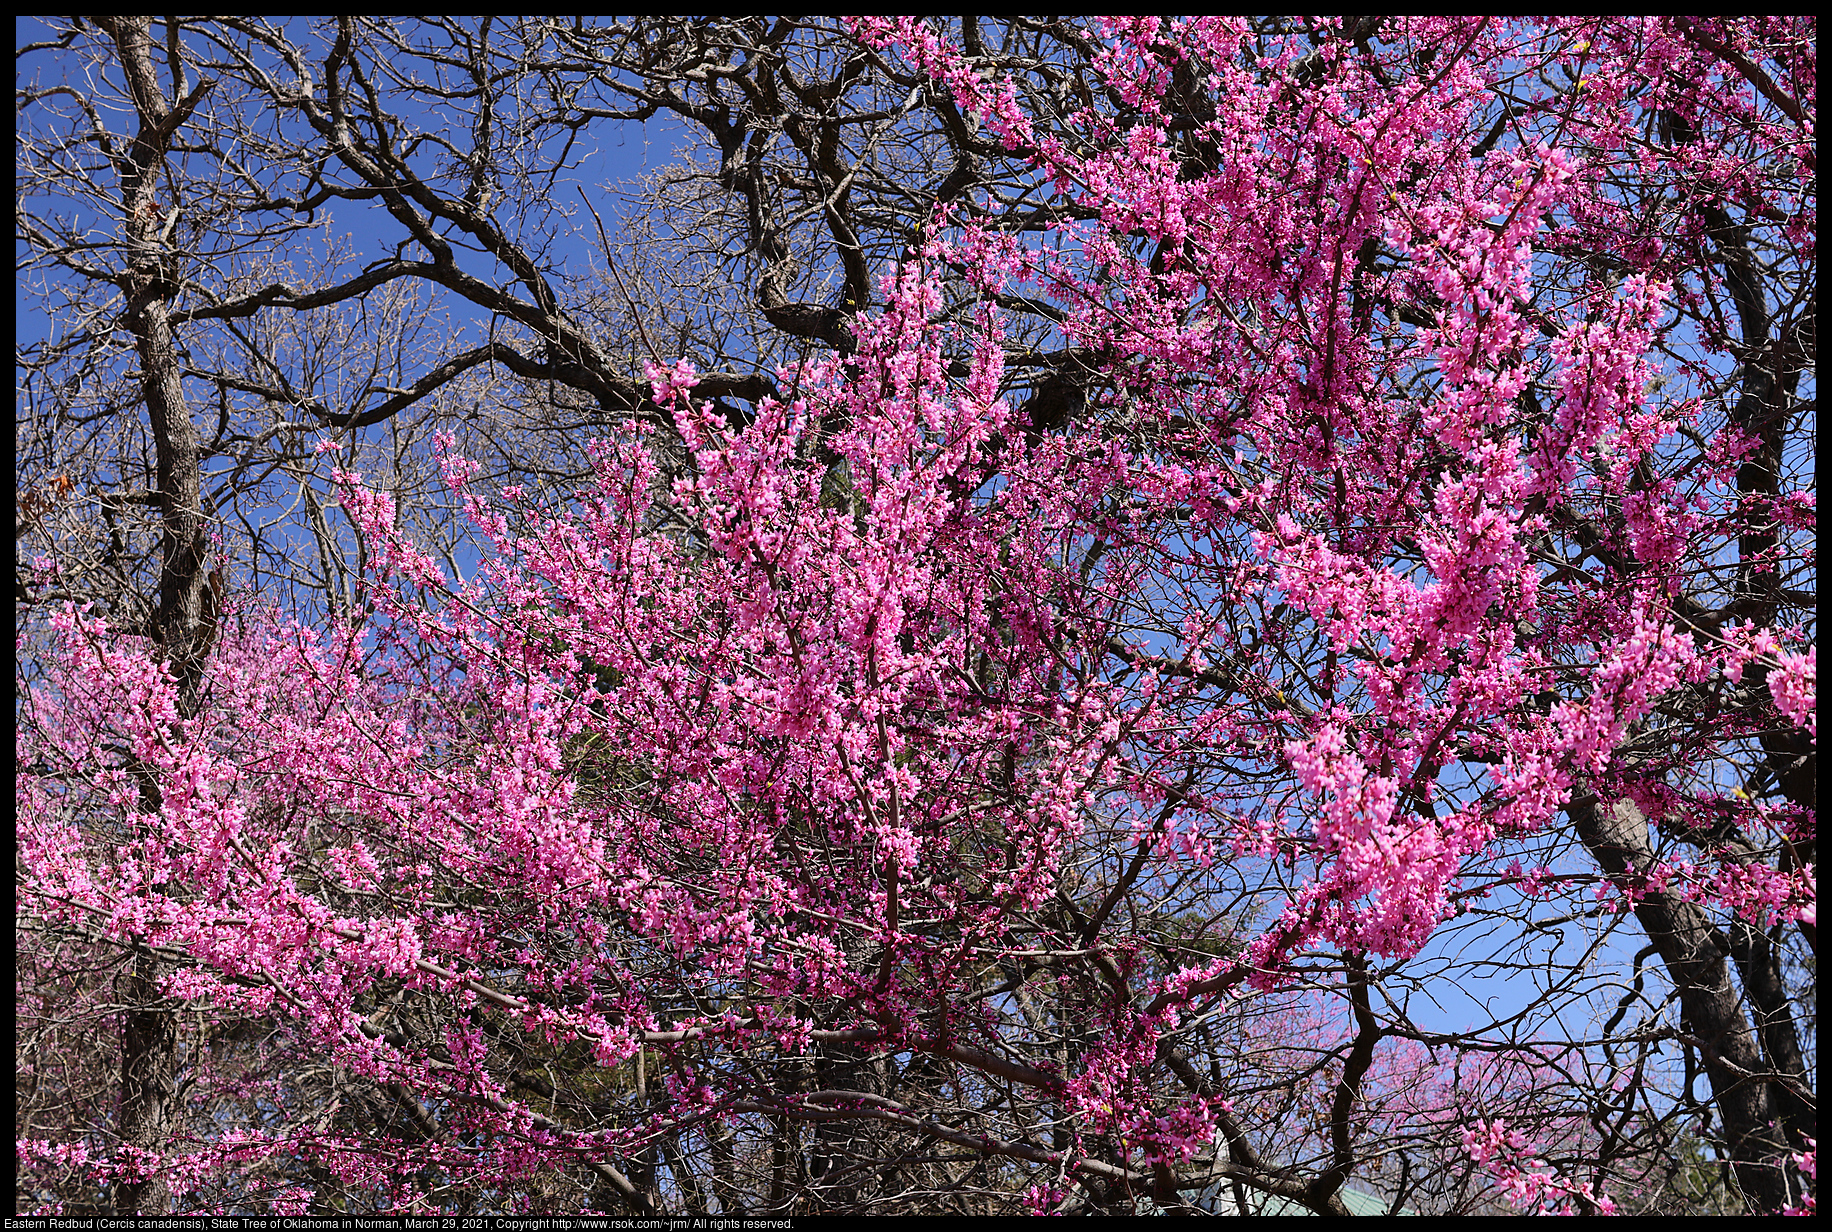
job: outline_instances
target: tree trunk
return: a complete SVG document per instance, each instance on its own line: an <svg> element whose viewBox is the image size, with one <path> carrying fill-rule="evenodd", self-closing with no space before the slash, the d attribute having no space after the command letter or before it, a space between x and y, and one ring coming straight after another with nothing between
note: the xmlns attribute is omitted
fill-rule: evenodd
<svg viewBox="0 0 1832 1232"><path fill-rule="evenodd" d="M156 1006L160 998L157 986L158 964L149 956L137 957L123 985L123 1002L131 1007L124 1016L121 1068L120 1128L123 1144L139 1151L161 1152L169 1135L174 1111L176 1038L175 1015ZM170 1212L172 1196L162 1179L124 1180L117 1187L114 1204L118 1216Z"/></svg>
<svg viewBox="0 0 1832 1232"><path fill-rule="evenodd" d="M1649 892L1637 899L1634 910L1649 940L1659 952L1680 999L1683 1030L1697 1041L1711 1086L1733 1172L1744 1197L1757 1212L1775 1212L1794 1201L1786 1174L1789 1147L1776 1121L1780 1112L1771 1096L1772 1084L1760 1076L1769 1071L1726 961L1733 947L1700 906L1663 892ZM1645 817L1631 801L1605 805L1593 799L1573 803L1570 810L1582 841L1600 866L1612 876L1648 868L1654 862ZM1771 1031L1781 1031L1783 1023L1772 1020L1764 1025Z"/></svg>
<svg viewBox="0 0 1832 1232"><path fill-rule="evenodd" d="M160 642L181 685L181 714L196 714L206 636L207 567L198 436L183 392L181 359L171 323L170 300L178 282L172 238L181 206L157 198L172 137L212 85L206 80L187 90L176 40L169 54L175 99L164 97L154 61L150 17L99 17L95 22L113 40L138 113L139 130L124 151L112 151L120 177L127 259L118 281L125 300L122 324L132 334L142 371L142 390L155 447L159 505L163 526L160 581L152 634ZM176 1020L159 1005L159 963L142 955L127 978L122 1043L120 1125L123 1146L131 1153L162 1154L173 1125L177 1043ZM122 1181L114 1201L119 1214L168 1214L174 1197L161 1180Z"/></svg>

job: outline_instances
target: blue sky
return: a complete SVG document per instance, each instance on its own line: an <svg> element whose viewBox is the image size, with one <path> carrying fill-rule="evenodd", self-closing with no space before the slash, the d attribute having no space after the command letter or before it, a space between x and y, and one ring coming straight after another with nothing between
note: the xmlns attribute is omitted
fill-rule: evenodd
<svg viewBox="0 0 1832 1232"><path fill-rule="evenodd" d="M555 183L549 204L554 210L578 208L581 194L598 209L607 227L615 227L629 200L615 189L671 162L683 133L659 122L642 125L604 121L590 129L572 153L577 163ZM1426 1029L1451 1030L1516 1012L1540 992L1532 971L1498 969L1484 978L1465 971L1459 978L1435 981L1435 1001L1420 996L1410 1007L1413 1020ZM324 207L330 223L323 235L347 239L353 265L391 254L400 234L398 226L382 217L376 204L334 201ZM571 226L555 226L551 255L557 265L574 274L601 271L602 262L592 221L582 214ZM27 294L27 285L16 279L16 342L23 345L44 339L53 325L38 298ZM489 316L456 296L438 296L428 310L429 316L449 317L453 332L478 337L490 328ZM41 85L68 71L74 84L81 79L82 67L62 53L41 52L27 58L18 65L23 81L37 74ZM1474 942L1457 928L1441 931L1418 964L1469 960ZM17 18L15 35L21 44L48 36L50 28L36 18ZM1574 923L1566 939L1552 946L1548 957L1577 954L1583 927ZM429 114L416 118L423 127L437 127L440 118ZM131 120L123 114L114 123L118 132L131 129ZM321 232L301 232L301 243L317 243ZM385 427L368 430L375 439L383 438ZM474 558L460 558L460 568L474 565ZM501 279L504 271L476 270ZM1611 954L1619 962L1626 953Z"/></svg>
<svg viewBox="0 0 1832 1232"><path fill-rule="evenodd" d="M668 164L680 148L682 129L658 117L648 124L599 120L569 152L574 166L557 184L551 205L570 210L578 206L581 189L610 227L624 214L629 197L616 189ZM34 81L41 87L61 83L85 90L101 102L125 93L113 64L90 67L68 52L46 49L22 58L17 65L21 86ZM399 226L387 220L379 204L331 200L320 210L331 217L324 234L349 238L358 260L391 254L400 234ZM568 271L602 264L591 219L581 216L571 235L556 227L554 254ZM48 322L41 303L26 294L26 285L16 282L16 341L29 342L45 337ZM44 18L21 16L15 20L17 45L53 39L57 29ZM103 116L116 133L130 133L135 122L124 110ZM407 114L403 118L425 130L438 130L442 119L431 113ZM309 49L318 42L318 34L308 31L308 19L297 19L302 41ZM487 326L487 315L471 307L467 324ZM105 234L119 227L116 219L101 219L98 226ZM24 256L24 247L16 240L16 257ZM461 316L468 305L453 307Z"/></svg>

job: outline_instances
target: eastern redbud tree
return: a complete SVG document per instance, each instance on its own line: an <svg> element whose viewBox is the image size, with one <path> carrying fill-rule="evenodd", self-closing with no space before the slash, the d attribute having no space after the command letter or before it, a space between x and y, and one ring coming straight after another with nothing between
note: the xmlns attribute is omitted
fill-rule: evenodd
<svg viewBox="0 0 1832 1232"><path fill-rule="evenodd" d="M1049 107L941 26L871 18L846 26L849 61L947 101L972 134L1028 167L1030 199L938 207L831 349L786 365L747 414L706 397L693 365L657 355L645 375L656 415L594 440L591 482L563 500L482 483L459 441L441 441L443 476L488 547L466 578L415 541L391 492L327 461L327 481L372 548L361 606L316 626L252 597L227 611L195 666L77 606L46 616L52 647L17 702L21 1064L70 1099L20 1131L20 1210L159 1203L174 1211L1088 1212L1409 1209L1808 1211L1814 1199L1814 26L1804 19L1413 19L1317 26L1270 40L1233 19L1092 22ZM63 1060L83 1025L167 1033L170 1066L109 1103ZM1019 314L1072 355L1075 414L1020 410L1010 356ZM117 1023L106 974L127 955L164 1000Z"/></svg>

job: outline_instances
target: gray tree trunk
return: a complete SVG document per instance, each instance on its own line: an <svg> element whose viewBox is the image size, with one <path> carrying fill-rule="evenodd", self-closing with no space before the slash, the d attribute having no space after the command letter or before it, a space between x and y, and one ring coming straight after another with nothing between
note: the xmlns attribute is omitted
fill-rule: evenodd
<svg viewBox="0 0 1832 1232"><path fill-rule="evenodd" d="M1647 892L1636 901L1634 911L1651 944L1656 946L1681 1002L1682 1029L1697 1042L1737 1184L1756 1211L1774 1212L1793 1201L1799 1186L1790 1187L1788 1143L1778 1119L1786 1109L1777 1107L1769 1071L1744 1005L1744 998L1730 972L1731 943L1699 906L1664 892ZM1574 802L1570 810L1583 843L1600 866L1614 876L1648 869L1654 862L1645 815L1629 800L1606 804L1593 799ZM1765 1034L1787 1034L1793 1055L1798 1056L1792 1021L1769 1018L1763 1023Z"/></svg>
<svg viewBox="0 0 1832 1232"><path fill-rule="evenodd" d="M118 282L124 298L123 325L133 337L142 372L142 392L155 446L158 500L163 527L159 591L152 630L181 685L181 714L196 713L210 602L198 435L183 391L181 359L171 324L170 301L178 285L177 254L171 243L183 203L157 196L172 138L210 87L208 80L188 89L178 47L167 49L173 96L164 95L155 63L150 17L96 17L97 24L113 41L137 110L138 130L126 147L109 150L119 173L127 257ZM175 1121L177 1033L175 1016L160 1006L161 965L149 955L140 955L124 983L119 1126L124 1147L155 1154L164 1153ZM169 1213L174 1197L160 1180L128 1180L117 1185L115 1208L122 1215ZM146 805L158 808L157 790L150 790Z"/></svg>

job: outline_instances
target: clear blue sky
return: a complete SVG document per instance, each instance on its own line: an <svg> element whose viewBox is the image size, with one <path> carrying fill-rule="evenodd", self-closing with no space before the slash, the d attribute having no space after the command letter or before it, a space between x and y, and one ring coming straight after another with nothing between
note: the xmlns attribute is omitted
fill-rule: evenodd
<svg viewBox="0 0 1832 1232"><path fill-rule="evenodd" d="M646 126L602 121L590 128L572 152L578 163L556 186L554 208L577 210L580 190L599 211L607 227L614 228L623 214L627 199L614 189L672 161L685 135L678 126L655 122ZM1437 1002L1418 998L1409 1007L1414 1020L1425 1029L1454 1030L1518 1011L1539 993L1532 971L1495 971L1485 974L1465 970L1459 978L1433 981ZM326 206L334 236L349 235L357 264L394 253L401 231L374 203L332 202ZM580 215L572 229L559 225L550 257L572 271L602 267L591 218ZM69 53L49 51L32 54L19 64L20 80L47 84L63 72L80 87L88 70ZM1467 919L1460 926L1440 932L1419 964L1466 962L1483 944ZM28 344L45 338L53 326L41 300L16 278L16 343ZM436 311L450 316L457 333L480 335L489 329L488 315L455 296L440 296ZM39 18L15 18L18 44L50 38L53 29ZM1570 956L1582 929L1572 924L1559 944L1547 933L1547 955ZM111 118L116 132L132 131L132 118L124 113ZM440 123L434 115L408 117L428 129ZM103 233L116 233L117 221L107 218L98 223ZM300 243L315 243L322 232L299 234ZM495 270L494 277L507 282L506 271ZM104 65L100 75L119 81ZM16 240L16 259L26 255ZM296 19L304 32L307 19Z"/></svg>

